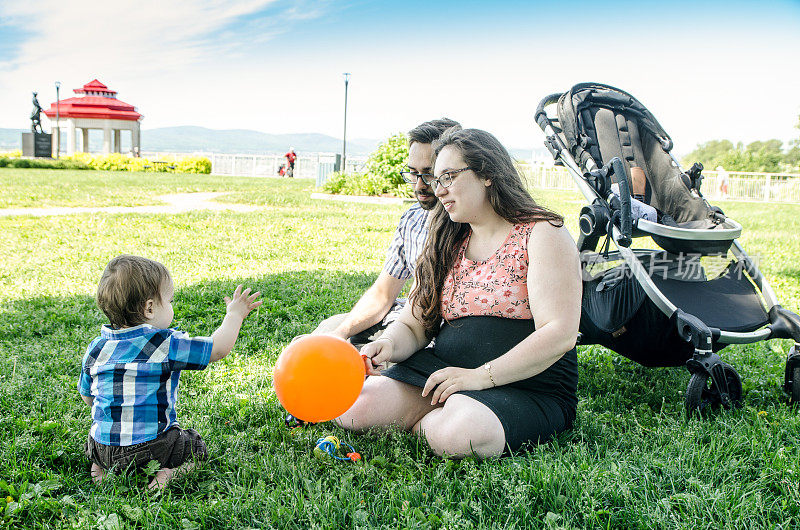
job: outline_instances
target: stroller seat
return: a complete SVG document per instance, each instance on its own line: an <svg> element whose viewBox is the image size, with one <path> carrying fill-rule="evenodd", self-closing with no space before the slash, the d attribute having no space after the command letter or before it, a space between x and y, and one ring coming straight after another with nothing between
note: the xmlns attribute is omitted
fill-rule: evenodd
<svg viewBox="0 0 800 530"><path fill-rule="evenodd" d="M634 98L620 91L614 91L605 86L586 83L576 86L559 101L559 114L568 117L574 114L574 121L569 119L562 120L564 138L568 144L571 134L577 138L574 148L580 163L601 166L616 157L622 160L629 191L636 199L656 209L659 222L635 218L633 237L651 236L659 246L672 253L685 252L707 254L726 252L733 240L741 236L741 225L710 206L700 192L702 166L691 174L684 173L670 153L672 141L651 113ZM640 177L633 178L633 167ZM614 175L616 181L622 176Z"/></svg>

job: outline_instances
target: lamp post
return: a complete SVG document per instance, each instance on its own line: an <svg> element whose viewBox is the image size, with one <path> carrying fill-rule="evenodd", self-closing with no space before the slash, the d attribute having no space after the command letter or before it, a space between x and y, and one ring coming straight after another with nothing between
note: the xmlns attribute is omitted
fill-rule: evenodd
<svg viewBox="0 0 800 530"><path fill-rule="evenodd" d="M60 122L59 124L60 116L60 101L59 92L61 84L61 81L56 81L55 86L57 94L57 99L56 128L57 132L56 145L56 159L58 159L60 154Z"/></svg>
<svg viewBox="0 0 800 530"><path fill-rule="evenodd" d="M343 139L342 162L342 172L345 173L346 171L346 129L347 107L347 97L348 85L350 73L344 73L345 92L344 109L344 124Z"/></svg>

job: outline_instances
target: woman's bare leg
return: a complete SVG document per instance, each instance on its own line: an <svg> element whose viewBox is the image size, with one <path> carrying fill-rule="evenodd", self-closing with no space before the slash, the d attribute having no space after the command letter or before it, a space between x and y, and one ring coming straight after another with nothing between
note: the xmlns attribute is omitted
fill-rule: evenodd
<svg viewBox="0 0 800 530"><path fill-rule="evenodd" d="M431 406L430 399L421 397L421 388L386 377L378 376L369 376L366 381L360 395L354 405L335 421L342 427L349 430L362 431L377 427L388 427L393 425L405 430L410 430L424 416L437 407Z"/></svg>
<svg viewBox="0 0 800 530"><path fill-rule="evenodd" d="M474 454L482 459L501 455L505 447L505 432L499 419L487 406L467 396L454 394L447 399L444 406L428 412L413 427L413 432L425 437L434 452L440 456L445 455L458 458Z"/></svg>

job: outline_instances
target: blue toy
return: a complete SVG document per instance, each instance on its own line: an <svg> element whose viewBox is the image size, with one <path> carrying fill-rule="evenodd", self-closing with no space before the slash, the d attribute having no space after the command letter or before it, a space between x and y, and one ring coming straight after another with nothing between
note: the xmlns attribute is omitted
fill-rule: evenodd
<svg viewBox="0 0 800 530"><path fill-rule="evenodd" d="M350 461L354 462L361 459L361 455L355 451L351 445L340 441L334 436L330 435L319 439L318 438L314 451L315 456L320 457L328 456L341 461ZM340 451L347 455L343 457L339 455ZM351 452L346 452L348 448Z"/></svg>

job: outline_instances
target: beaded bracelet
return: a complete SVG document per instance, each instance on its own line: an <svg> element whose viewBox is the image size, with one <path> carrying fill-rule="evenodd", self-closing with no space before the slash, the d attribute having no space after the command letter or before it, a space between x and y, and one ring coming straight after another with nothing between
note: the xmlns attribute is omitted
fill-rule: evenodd
<svg viewBox="0 0 800 530"><path fill-rule="evenodd" d="M491 370L491 365L487 362L483 367L487 372L489 376L492 387L496 387L497 386L493 377Z"/></svg>

